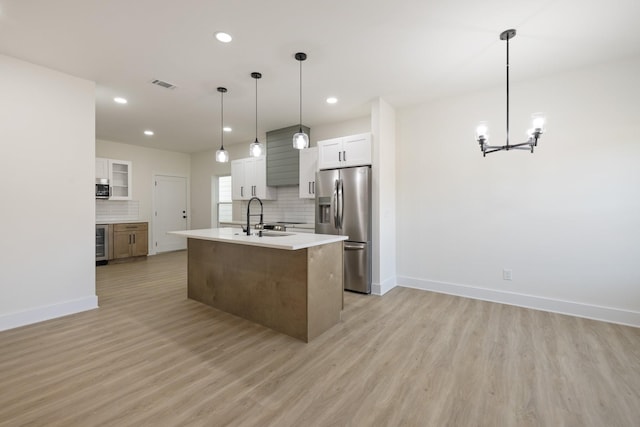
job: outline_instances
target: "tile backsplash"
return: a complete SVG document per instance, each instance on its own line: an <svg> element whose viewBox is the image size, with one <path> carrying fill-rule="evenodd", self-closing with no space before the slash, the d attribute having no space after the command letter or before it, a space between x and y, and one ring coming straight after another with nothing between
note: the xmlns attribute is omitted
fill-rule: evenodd
<svg viewBox="0 0 640 427"><path fill-rule="evenodd" d="M130 200L122 201L116 201L96 199L96 222L105 221L111 221L124 220L122 221L134 220L134 221L139 219L139 201Z"/></svg>
<svg viewBox="0 0 640 427"><path fill-rule="evenodd" d="M299 186L284 186L277 188L277 200L263 200L265 222L286 221L309 223L315 223L315 199L299 199ZM247 201L234 201L234 220L246 220ZM252 205L252 212L260 212L255 202Z"/></svg>

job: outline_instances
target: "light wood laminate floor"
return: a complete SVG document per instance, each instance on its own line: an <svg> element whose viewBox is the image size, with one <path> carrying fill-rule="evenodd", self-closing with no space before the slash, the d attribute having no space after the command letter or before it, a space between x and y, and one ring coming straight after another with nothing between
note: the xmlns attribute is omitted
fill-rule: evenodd
<svg viewBox="0 0 640 427"><path fill-rule="evenodd" d="M139 262L97 267L99 309L0 333L0 426L19 426L377 426L640 426L640 329L398 287L382 297L346 293L343 321L315 340L307 344L186 298L186 252L158 255Z"/></svg>

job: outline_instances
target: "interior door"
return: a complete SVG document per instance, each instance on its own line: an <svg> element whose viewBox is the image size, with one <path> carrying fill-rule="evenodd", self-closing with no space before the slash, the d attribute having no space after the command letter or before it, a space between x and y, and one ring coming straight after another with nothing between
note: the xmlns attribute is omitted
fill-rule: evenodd
<svg viewBox="0 0 640 427"><path fill-rule="evenodd" d="M154 246L155 252L165 252L186 249L187 245L186 238L178 236L167 234L170 231L179 231L187 229L187 183L185 177L155 175L155 210L153 219L154 227Z"/></svg>

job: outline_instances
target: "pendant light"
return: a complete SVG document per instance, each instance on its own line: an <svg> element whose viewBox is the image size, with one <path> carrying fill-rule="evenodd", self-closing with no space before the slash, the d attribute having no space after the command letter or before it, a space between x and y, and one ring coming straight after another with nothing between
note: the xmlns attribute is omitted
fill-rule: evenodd
<svg viewBox="0 0 640 427"><path fill-rule="evenodd" d="M224 149L223 143L224 131L224 112L223 97L225 92L226 94L227 89L223 87L218 87L217 90L221 95L221 144L220 149L216 151L216 162L225 163L229 161L229 156L228 151Z"/></svg>
<svg viewBox="0 0 640 427"><path fill-rule="evenodd" d="M258 80L262 77L261 73L257 72L252 72L251 77L255 79L256 83L256 107L255 118L256 116L255 125L255 141L250 144L250 156L255 157L259 157L265 153L264 145L258 141L258 84Z"/></svg>
<svg viewBox="0 0 640 427"><path fill-rule="evenodd" d="M305 53L299 52L295 54L295 59L299 61L300 67L300 92L299 103L300 101L299 110L300 113L299 118L299 132L293 135L293 147L296 149L304 149L309 147L309 138L307 134L303 132L302 127L302 61L306 60L307 56Z"/></svg>
<svg viewBox="0 0 640 427"><path fill-rule="evenodd" d="M488 127L486 122L481 122L476 129L476 139L480 146L483 156L489 153L505 150L507 151L515 149L528 150L533 153L540 137L544 133L545 117L540 113L532 114L533 127L527 131L528 138L527 142L510 145L509 140L509 40L516 35L516 29L509 29L504 31L500 35L500 39L506 41L506 145L500 146L492 146L488 144Z"/></svg>

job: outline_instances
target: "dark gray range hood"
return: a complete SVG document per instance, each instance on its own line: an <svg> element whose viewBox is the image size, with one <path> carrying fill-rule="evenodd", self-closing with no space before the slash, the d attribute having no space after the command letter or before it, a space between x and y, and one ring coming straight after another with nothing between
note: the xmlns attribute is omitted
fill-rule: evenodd
<svg viewBox="0 0 640 427"><path fill-rule="evenodd" d="M266 146L266 164L267 186L288 186L299 185L299 151L292 146L293 135L299 131L300 125L295 125L289 127L267 132L266 137L267 141ZM303 131L310 136L310 127L302 126Z"/></svg>

